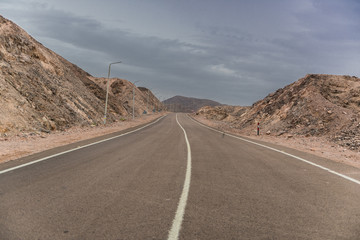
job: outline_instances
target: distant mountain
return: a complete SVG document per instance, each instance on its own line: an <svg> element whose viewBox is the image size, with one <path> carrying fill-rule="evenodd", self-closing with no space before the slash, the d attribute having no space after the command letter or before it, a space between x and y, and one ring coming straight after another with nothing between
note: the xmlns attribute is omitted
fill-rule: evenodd
<svg viewBox="0 0 360 240"><path fill-rule="evenodd" d="M220 106L224 105L218 102L206 99L201 99L188 97L180 96L175 96L173 97L163 101L163 103L167 109L168 111L177 112L194 112L201 108L201 107L208 106Z"/></svg>

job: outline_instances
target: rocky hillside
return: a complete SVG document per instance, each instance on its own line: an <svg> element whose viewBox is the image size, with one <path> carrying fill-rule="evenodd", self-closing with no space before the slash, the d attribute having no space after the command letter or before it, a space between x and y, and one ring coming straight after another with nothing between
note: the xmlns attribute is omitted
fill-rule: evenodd
<svg viewBox="0 0 360 240"><path fill-rule="evenodd" d="M227 111L223 108L213 109L200 109L197 113L211 119L219 119L226 122L234 128L241 129L245 132L253 132L256 127L257 123L260 123L262 133L274 135L281 135L285 134L289 137L297 135L308 136L325 136L341 145L353 150L360 150L360 79L356 77L316 74L310 74L295 82L270 94L262 100L255 103L249 108L238 111ZM221 113L214 116L214 111L223 111ZM226 111L226 116L222 113Z"/></svg>
<svg viewBox="0 0 360 240"><path fill-rule="evenodd" d="M219 106L223 104L211 100L205 99L192 98L188 97L178 96L176 96L163 101L163 103L169 111L176 112L194 112L201 108L201 107L208 106Z"/></svg>
<svg viewBox="0 0 360 240"><path fill-rule="evenodd" d="M0 113L0 135L31 131L49 131L57 129L64 129L76 125L86 124L85 125L101 123L103 120L106 91L89 74L45 47L34 39L22 29L12 22L0 16ZM128 105L122 102L123 98L113 93L117 91L115 86L109 97L109 110L108 121L113 121L129 115ZM143 110L138 108L138 112Z"/></svg>
<svg viewBox="0 0 360 240"><path fill-rule="evenodd" d="M142 107L146 107L146 111L150 113L150 112L163 111L165 110L165 107L162 102L160 102L158 98L148 89L144 87L138 87L138 88L144 96L142 102L144 104L141 104ZM141 106L139 109L141 110Z"/></svg>
<svg viewBox="0 0 360 240"><path fill-rule="evenodd" d="M235 106L217 106L213 107L209 106L206 106L201 108L195 113L198 115L202 115L206 117L208 119L219 121L230 122L235 121L244 113L249 109L249 107Z"/></svg>
<svg viewBox="0 0 360 240"><path fill-rule="evenodd" d="M134 110L135 116L139 116L145 113L149 113L164 110L163 104L156 98L150 90L144 87L137 87L132 83L126 80L117 78L111 78L109 84L109 96L111 96L118 101L118 104L122 105L128 113L132 116L133 106L133 94L134 96ZM105 91L106 87L107 79L105 78L100 78L88 77Z"/></svg>

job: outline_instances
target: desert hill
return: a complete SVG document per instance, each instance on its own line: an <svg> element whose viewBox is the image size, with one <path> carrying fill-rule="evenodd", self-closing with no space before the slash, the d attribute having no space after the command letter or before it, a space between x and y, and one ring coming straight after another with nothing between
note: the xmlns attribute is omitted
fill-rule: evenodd
<svg viewBox="0 0 360 240"><path fill-rule="evenodd" d="M217 106L213 107L209 106L206 106L199 109L196 114L198 115L202 115L209 119L218 121L231 122L235 120L239 117L249 109L249 107L237 106Z"/></svg>
<svg viewBox="0 0 360 240"><path fill-rule="evenodd" d="M202 107L207 106L219 106L223 104L211 100L194 98L181 96L175 96L173 97L163 101L163 103L169 111L176 112L192 112L196 111Z"/></svg>
<svg viewBox="0 0 360 240"><path fill-rule="evenodd" d="M244 132L253 132L256 127L257 123L260 123L262 133L274 135L284 135L291 137L296 135L307 136L325 136L334 142L353 150L360 150L360 79L356 77L318 74L309 74L295 82L270 94L266 97L247 108L240 108L240 111L235 111L221 107L200 109L197 114L202 115L209 119L220 120L225 123L229 124L232 128L240 129Z"/></svg>
<svg viewBox="0 0 360 240"><path fill-rule="evenodd" d="M92 77L81 69L42 45L14 23L0 16L0 112L0 135L30 131L48 131L58 129L64 129L75 125L90 124L97 124L103 121L106 91L98 81L104 81ZM109 96L109 108L108 122L114 121L131 114L127 103L123 101L123 96L116 95L116 86L113 85L117 80L113 80L111 92ZM137 113L143 112L140 106L145 100L147 96L137 89L138 98ZM123 84L131 88L132 84L125 80L121 80ZM158 100L152 99L154 103L160 104ZM129 92L121 92L127 96Z"/></svg>
<svg viewBox="0 0 360 240"><path fill-rule="evenodd" d="M158 98L148 89L144 87L138 87L138 88L144 96L142 102L143 102L142 106L146 106L146 108L148 112L163 111L165 110L165 107L162 102L160 102ZM146 104L144 104L144 100L146 100Z"/></svg>
<svg viewBox="0 0 360 240"><path fill-rule="evenodd" d="M150 90L144 87L137 87L132 83L124 79L115 78L111 78L109 84L109 96L111 96L118 101L118 104L121 104L130 115L132 115L133 105L133 93L134 95L134 102L135 116L138 116L144 114L144 112L149 113L155 111L160 111L164 109L162 104ZM107 78L101 78L89 77L89 79L93 81L105 91L106 91Z"/></svg>

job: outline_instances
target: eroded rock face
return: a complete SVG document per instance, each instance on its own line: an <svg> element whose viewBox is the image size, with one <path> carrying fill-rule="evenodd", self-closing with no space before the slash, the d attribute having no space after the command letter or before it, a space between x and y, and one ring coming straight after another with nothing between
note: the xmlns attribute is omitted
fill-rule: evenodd
<svg viewBox="0 0 360 240"><path fill-rule="evenodd" d="M139 116L145 113L143 112L149 113L153 111L161 111L165 109L163 104L156 97L150 90L144 87L137 87L129 81L124 79L114 78L106 79L108 78L101 78L89 77L95 84L105 91L107 87L107 81L109 81L109 98L116 102L115 106L113 108L120 106L122 107L122 112L125 111L124 115L132 116L133 106L133 93L134 95L134 106L135 116Z"/></svg>
<svg viewBox="0 0 360 240"><path fill-rule="evenodd" d="M252 131L259 121L263 133L269 132L273 135L282 135L286 133L290 135L315 136L325 136L343 146L356 150L360 150L360 142L359 138L360 132L359 116L360 112L360 79L355 77L319 74L309 74L295 82L270 94L262 100L255 103L240 115L235 116L233 112L226 112L234 117L230 123L232 127L248 131ZM223 118L222 108L218 108L215 112L215 108L197 111L209 118L215 119L214 113ZM222 121L226 121L227 117Z"/></svg>
<svg viewBox="0 0 360 240"><path fill-rule="evenodd" d="M91 123L100 121L102 116L101 111L103 105L102 101L98 98L87 88L83 82L89 75L77 67L43 46L26 33L26 32L10 21L0 17L0 64L1 68L0 75L0 106L2 113L0 117L1 132L14 130L21 131L44 129L52 130L65 128L75 124L87 123Z"/></svg>
<svg viewBox="0 0 360 240"><path fill-rule="evenodd" d="M91 76L81 69L45 47L34 39L14 23L0 16L0 131L0 135L6 133L16 133L24 131L47 131L59 129L61 130L76 125L83 125L103 123L106 90ZM123 96L132 94L132 88L122 91L119 81L113 88L109 95L108 116L106 121L110 122L129 116L130 110L126 103L130 99ZM139 101L136 111L141 111L141 104L145 102L145 96L136 87ZM129 81L124 80L128 86Z"/></svg>

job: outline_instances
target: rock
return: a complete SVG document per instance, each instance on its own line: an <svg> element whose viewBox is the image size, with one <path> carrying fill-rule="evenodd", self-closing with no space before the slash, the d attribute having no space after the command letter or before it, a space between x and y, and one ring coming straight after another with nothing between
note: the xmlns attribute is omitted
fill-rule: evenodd
<svg viewBox="0 0 360 240"><path fill-rule="evenodd" d="M270 129L269 131L266 132L266 135L270 135L271 133Z"/></svg>
<svg viewBox="0 0 360 240"><path fill-rule="evenodd" d="M50 129L53 131L57 130L56 123L50 120L49 122L50 126Z"/></svg>
<svg viewBox="0 0 360 240"><path fill-rule="evenodd" d="M42 132L49 133L52 131L42 128L38 129Z"/></svg>
<svg viewBox="0 0 360 240"><path fill-rule="evenodd" d="M285 131L281 131L276 135L279 136L280 136L284 134L285 133L287 132Z"/></svg>

